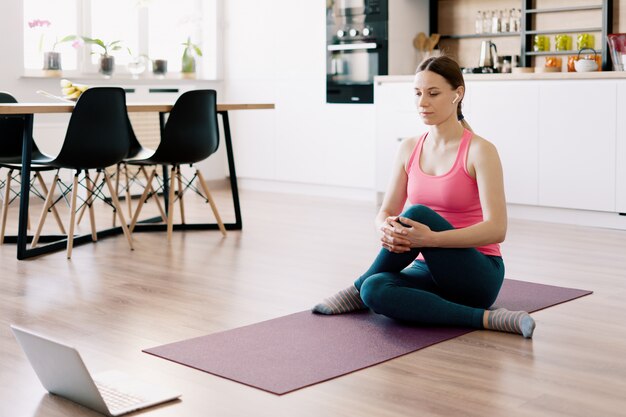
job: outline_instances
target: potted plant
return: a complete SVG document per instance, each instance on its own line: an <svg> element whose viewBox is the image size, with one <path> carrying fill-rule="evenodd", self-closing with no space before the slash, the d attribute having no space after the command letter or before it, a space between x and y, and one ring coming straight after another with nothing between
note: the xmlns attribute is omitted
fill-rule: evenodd
<svg viewBox="0 0 626 417"><path fill-rule="evenodd" d="M114 70L114 63L115 65L114 57L109 53L122 49L121 40L117 40L109 43L106 43L100 39L94 38L82 37L83 41L87 44L96 45L103 49L100 55L100 63L99 72L106 77L110 77Z"/></svg>
<svg viewBox="0 0 626 417"><path fill-rule="evenodd" d="M49 50L43 52L45 33L52 24L49 20L36 19L27 23L31 29L42 31L39 37L38 48L39 52L43 54L43 70L47 72L57 72L62 69L61 62L61 53L56 51L56 48L59 44L77 39L77 35L68 35L60 40L56 39Z"/></svg>
<svg viewBox="0 0 626 417"><path fill-rule="evenodd" d="M188 37L187 41L181 45L185 46L182 57L182 67L181 71L183 78L194 78L196 70L196 63L195 56L202 57L202 52L200 48L197 44L192 43L190 37Z"/></svg>
<svg viewBox="0 0 626 417"><path fill-rule="evenodd" d="M73 35L69 35L59 40L55 40L52 47L50 51L44 52L44 70L51 71L59 71L62 69L61 62L61 53L56 51L56 47L60 44L66 42L76 40L77 36Z"/></svg>

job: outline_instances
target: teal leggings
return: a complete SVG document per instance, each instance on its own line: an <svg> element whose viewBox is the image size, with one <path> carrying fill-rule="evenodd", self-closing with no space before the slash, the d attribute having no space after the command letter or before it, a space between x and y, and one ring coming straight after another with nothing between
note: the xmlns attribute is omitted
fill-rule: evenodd
<svg viewBox="0 0 626 417"><path fill-rule="evenodd" d="M383 248L378 255L371 266L355 283L364 303L375 312L399 320L424 325L440 325L479 328L483 328L483 312L493 304L500 290L504 277L504 264L501 257L485 255L473 248L414 248L405 253L394 253ZM449 230L455 228L436 212L423 205L416 205L407 209L402 216L424 224L434 231ZM414 260L421 251L425 261Z"/></svg>

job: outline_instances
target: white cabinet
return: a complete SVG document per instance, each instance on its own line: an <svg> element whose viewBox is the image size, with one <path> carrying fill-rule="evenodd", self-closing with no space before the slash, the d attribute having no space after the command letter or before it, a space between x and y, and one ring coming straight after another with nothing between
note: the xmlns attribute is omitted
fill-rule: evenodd
<svg viewBox="0 0 626 417"><path fill-rule="evenodd" d="M617 82L617 104L616 113L617 117L616 130L616 156L616 211L620 213L626 213L626 81Z"/></svg>
<svg viewBox="0 0 626 417"><path fill-rule="evenodd" d="M389 181L391 172L400 142L406 138L420 135L426 131L426 127L421 120L415 107L413 87L411 82L396 82L394 83L376 83L375 88L376 118L376 155L375 162L376 166L375 191L379 193L386 191Z"/></svg>
<svg viewBox="0 0 626 417"><path fill-rule="evenodd" d="M400 143L404 139L420 135L426 131L427 129L419 118L417 111L410 112L399 112L395 114L385 113L378 115L376 155L376 192L385 192L389 182L392 169Z"/></svg>
<svg viewBox="0 0 626 417"><path fill-rule="evenodd" d="M626 213L626 116L626 80L521 80L517 81L469 80L464 101L464 114L475 132L496 145L502 161L507 202L517 204L610 212ZM400 138L418 135L426 130L414 111L412 81L408 78L402 82L379 82L375 88L377 125L376 166L376 191L385 191Z"/></svg>
<svg viewBox="0 0 626 417"><path fill-rule="evenodd" d="M616 83L612 81L577 81L567 81L545 82L540 85L539 110L539 205L546 206L603 211L615 211L616 151Z"/></svg>
<svg viewBox="0 0 626 417"><path fill-rule="evenodd" d="M491 142L497 147L503 167L506 198L509 203L534 205L538 204L538 126L537 117L538 85L526 82L476 81L466 83L466 96L464 100L464 115L475 133Z"/></svg>

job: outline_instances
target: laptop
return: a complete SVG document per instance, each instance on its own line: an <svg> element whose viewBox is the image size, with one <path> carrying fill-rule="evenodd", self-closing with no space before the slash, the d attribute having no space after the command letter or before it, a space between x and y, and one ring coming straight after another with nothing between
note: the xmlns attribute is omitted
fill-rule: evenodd
<svg viewBox="0 0 626 417"><path fill-rule="evenodd" d="M75 348L11 324L11 329L44 387L52 394L59 395L93 410L109 416L118 416L179 398L181 394L135 379L119 371L107 371L92 376L87 369L79 353Z"/></svg>

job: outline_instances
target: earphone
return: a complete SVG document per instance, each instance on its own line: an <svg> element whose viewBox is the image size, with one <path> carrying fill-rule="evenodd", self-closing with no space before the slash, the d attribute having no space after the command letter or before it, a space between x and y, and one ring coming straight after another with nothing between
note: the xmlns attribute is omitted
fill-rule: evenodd
<svg viewBox="0 0 626 417"><path fill-rule="evenodd" d="M455 104L456 104L460 97L458 93L452 103Z"/></svg>

